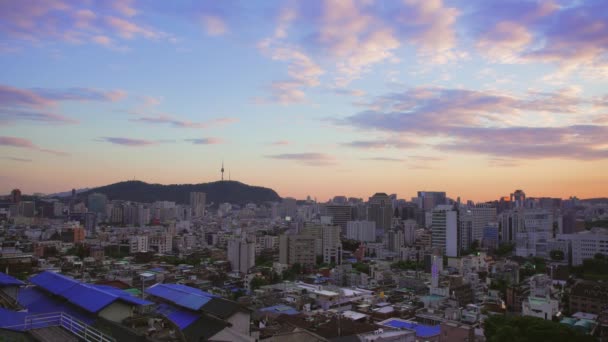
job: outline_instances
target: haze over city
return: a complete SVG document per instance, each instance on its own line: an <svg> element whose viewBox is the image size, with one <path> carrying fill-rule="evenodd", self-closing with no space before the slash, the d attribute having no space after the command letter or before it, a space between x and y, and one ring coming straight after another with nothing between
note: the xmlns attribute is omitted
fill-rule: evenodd
<svg viewBox="0 0 608 342"><path fill-rule="evenodd" d="M0 5L0 62L4 69L0 75L0 193L7 194L16 186L26 193L51 193L133 179L164 184L218 181L222 159L233 180L275 189L281 196L329 198L337 194L365 198L380 190L409 198L419 190L442 190L450 196L479 201L493 200L521 187L534 196L591 198L605 195L608 188L607 63L608 9L606 1L342 1L223 1L219 2L55 1L3 1Z"/></svg>

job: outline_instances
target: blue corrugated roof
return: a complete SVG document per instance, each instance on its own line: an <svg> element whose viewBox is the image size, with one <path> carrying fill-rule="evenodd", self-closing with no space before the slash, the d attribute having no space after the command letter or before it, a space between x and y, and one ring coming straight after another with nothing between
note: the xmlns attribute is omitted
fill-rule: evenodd
<svg viewBox="0 0 608 342"><path fill-rule="evenodd" d="M2 308L0 308L0 328L18 331L23 331L26 326L22 326L25 322L25 318L28 313L22 312L18 312Z"/></svg>
<svg viewBox="0 0 608 342"><path fill-rule="evenodd" d="M431 326L427 325L418 324L414 322L405 321L396 319L389 321L383 324L392 327L402 329L406 329L415 331L417 336L424 338L434 336L440 334L440 325Z"/></svg>
<svg viewBox="0 0 608 342"><path fill-rule="evenodd" d="M20 286L25 284L21 281L15 278L4 273L0 272L0 286Z"/></svg>
<svg viewBox="0 0 608 342"><path fill-rule="evenodd" d="M208 293L201 290L186 286L177 284L162 284L158 283L146 289L146 293L150 294L157 297L162 298L180 306L193 310L199 310L208 302L213 298L217 296Z"/></svg>
<svg viewBox="0 0 608 342"><path fill-rule="evenodd" d="M45 271L30 278L30 282L54 294L58 295L68 290L79 283L76 280L54 272Z"/></svg>
<svg viewBox="0 0 608 342"><path fill-rule="evenodd" d="M23 307L27 308L30 314L35 314L55 312L64 312L90 325L95 320L95 316L84 312L66 302L65 299L58 297L52 297L34 287L29 287L21 290L18 295L18 301Z"/></svg>
<svg viewBox="0 0 608 342"><path fill-rule="evenodd" d="M58 295L66 299L71 303L80 307L92 313L96 313L117 300L121 300L134 305L149 305L154 303L131 296L126 292L110 287L103 287L100 285L92 285L79 282L71 278L55 273L45 271L31 278L30 281L34 284L56 295Z"/></svg>
<svg viewBox="0 0 608 342"><path fill-rule="evenodd" d="M90 312L96 313L118 299L118 297L84 284L79 284L69 289L67 293L62 294L68 301Z"/></svg>
<svg viewBox="0 0 608 342"><path fill-rule="evenodd" d="M260 309L261 311L268 312L272 312L277 314L296 315L300 313L300 312L296 310L296 309L286 305L276 305L274 306L268 307Z"/></svg>
<svg viewBox="0 0 608 342"><path fill-rule="evenodd" d="M166 317L174 323L181 330L186 328L200 317L200 314L187 310L181 309L165 303L160 303L157 307L156 311Z"/></svg>
<svg viewBox="0 0 608 342"><path fill-rule="evenodd" d="M112 294L119 297L122 300L132 304L141 305L150 305L155 303L149 301L136 297L125 291L111 286L105 285L91 285L101 290Z"/></svg>

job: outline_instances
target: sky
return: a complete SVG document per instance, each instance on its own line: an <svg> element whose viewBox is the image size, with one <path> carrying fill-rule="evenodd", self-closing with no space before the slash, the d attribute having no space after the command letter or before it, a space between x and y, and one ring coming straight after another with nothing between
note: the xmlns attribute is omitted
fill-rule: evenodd
<svg viewBox="0 0 608 342"><path fill-rule="evenodd" d="M493 200L522 188L528 196L591 198L608 194L608 1L450 0L163 1L93 0L0 0L0 194L19 187L24 193L50 193L135 179L164 184L218 181L223 160L226 178L275 189L281 196L328 198L338 195L366 198L377 192L395 193L401 198L411 198L418 190L446 191L449 197L482 201Z"/></svg>

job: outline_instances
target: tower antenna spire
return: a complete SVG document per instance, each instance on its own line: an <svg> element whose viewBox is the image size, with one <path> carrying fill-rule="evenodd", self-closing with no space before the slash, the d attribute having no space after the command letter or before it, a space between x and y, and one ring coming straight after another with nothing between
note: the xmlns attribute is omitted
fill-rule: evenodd
<svg viewBox="0 0 608 342"><path fill-rule="evenodd" d="M223 182L224 178L224 161L222 160L221 175L221 179Z"/></svg>

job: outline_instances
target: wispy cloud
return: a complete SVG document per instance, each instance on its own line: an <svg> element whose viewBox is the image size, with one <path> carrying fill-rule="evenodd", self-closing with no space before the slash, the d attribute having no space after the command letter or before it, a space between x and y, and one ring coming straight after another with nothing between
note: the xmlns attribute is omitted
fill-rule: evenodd
<svg viewBox="0 0 608 342"><path fill-rule="evenodd" d="M385 157L371 157L369 158L362 158L362 160L377 161L396 162L403 162L404 160L399 158Z"/></svg>
<svg viewBox="0 0 608 342"><path fill-rule="evenodd" d="M133 147L156 145L161 143L170 142L165 140L153 140L139 139L119 137L101 137L97 140L118 145Z"/></svg>
<svg viewBox="0 0 608 342"><path fill-rule="evenodd" d="M271 142L270 141L269 145L276 146L283 146L291 144L291 142L287 140L279 140Z"/></svg>
<svg viewBox="0 0 608 342"><path fill-rule="evenodd" d="M139 12L134 6L132 1L112 0L97 2L78 2L63 0L55 0L53 1L6 1L0 2L0 21L4 24L0 26L0 30L5 36L35 43L42 41L60 41L74 44L91 43L113 48L118 47L115 41L119 40L126 41L137 38L152 39L171 39L170 35L139 22L136 17Z"/></svg>
<svg viewBox="0 0 608 342"><path fill-rule="evenodd" d="M397 139L386 139L384 140L358 140L345 143L342 144L343 146L362 149L372 149L395 148L399 149L410 148L414 148L420 145L414 142Z"/></svg>
<svg viewBox="0 0 608 342"><path fill-rule="evenodd" d="M2 159L11 161L22 162L32 162L32 159L23 158L15 157L0 157Z"/></svg>
<svg viewBox="0 0 608 342"><path fill-rule="evenodd" d="M49 109L55 109L58 103L65 101L88 101L111 102L118 101L125 97L126 93L120 90L104 91L95 89L87 88L50 89L40 88L22 89L5 85L0 85L0 124L8 124L21 121L34 122L38 122L46 124L69 124L78 123L78 120L73 119L60 114L50 112Z"/></svg>
<svg viewBox="0 0 608 342"><path fill-rule="evenodd" d="M228 27L226 23L223 18L217 15L203 14L201 17L201 21L208 35L213 36L218 36L223 35L228 32Z"/></svg>
<svg viewBox="0 0 608 342"><path fill-rule="evenodd" d="M193 143L191 144L202 145L210 145L219 144L223 143L223 140L218 138L212 137L208 137L210 138L187 139L183 140L185 141Z"/></svg>
<svg viewBox="0 0 608 342"><path fill-rule="evenodd" d="M268 158L282 160L291 160L299 162L299 163L311 166L323 166L330 165L335 163L335 158L329 155L321 153L290 153L286 154L278 154L265 156Z"/></svg>
<svg viewBox="0 0 608 342"><path fill-rule="evenodd" d="M58 156L65 156L69 155L68 153L51 149L41 147L35 144L31 141L27 139L18 137L0 136L0 146L5 146L32 150L46 153L51 154Z"/></svg>
<svg viewBox="0 0 608 342"><path fill-rule="evenodd" d="M557 115L573 116L590 109L592 105L597 105L597 101L578 97L569 91L547 92L530 91L521 96L504 93L454 89L421 87L410 89L401 93L394 93L378 97L366 105L369 109L358 113L337 122L366 130L377 130L395 134L409 134L418 138L442 138L448 140L431 146L444 151L455 151L514 158L562 158L588 160L605 158L608 154L608 126L596 125L574 125L531 127L512 124L513 120L526 113L540 113L552 116ZM354 146L375 148L383 144L364 141Z"/></svg>
<svg viewBox="0 0 608 342"><path fill-rule="evenodd" d="M169 115L163 114L164 115L152 116L143 116L130 121L152 124L167 124L177 128L208 128L214 126L235 123L239 121L237 118L218 118L214 119L204 122L194 122L185 120L181 120Z"/></svg>

